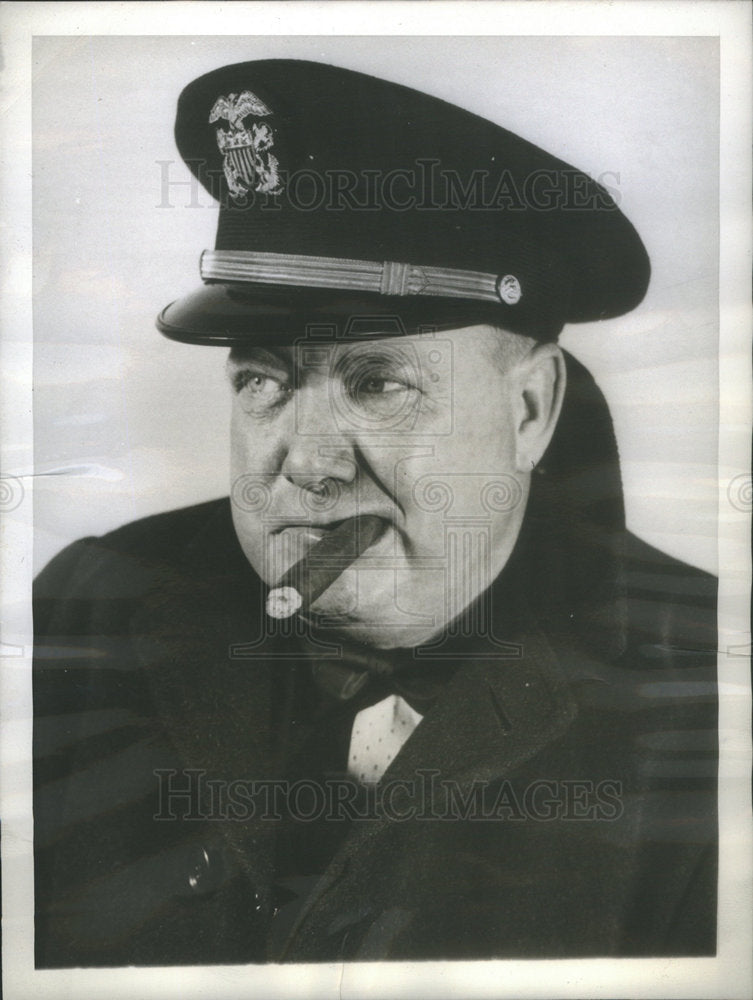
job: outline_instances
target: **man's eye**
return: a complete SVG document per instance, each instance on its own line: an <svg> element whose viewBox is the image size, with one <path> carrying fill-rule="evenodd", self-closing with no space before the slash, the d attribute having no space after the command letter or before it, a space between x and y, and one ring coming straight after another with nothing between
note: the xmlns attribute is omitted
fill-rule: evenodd
<svg viewBox="0 0 753 1000"><path fill-rule="evenodd" d="M274 406L286 400L292 388L278 378L262 372L248 371L240 373L235 380L235 387L245 407L253 410L266 409Z"/></svg>
<svg viewBox="0 0 753 1000"><path fill-rule="evenodd" d="M381 371L373 370L353 373L353 377L345 380L346 396L350 403L348 410L351 419L357 422L362 416L366 421L365 426L373 430L380 426L396 427L396 422L415 414L421 395L410 376L394 371Z"/></svg>
<svg viewBox="0 0 753 1000"><path fill-rule="evenodd" d="M273 393L281 388L280 383L274 378L264 375L256 374L249 376L245 383L244 388L254 394Z"/></svg>
<svg viewBox="0 0 753 1000"><path fill-rule="evenodd" d="M407 388L406 384L385 377L377 376L369 376L361 380L357 387L357 393L365 395L378 395L401 391Z"/></svg>

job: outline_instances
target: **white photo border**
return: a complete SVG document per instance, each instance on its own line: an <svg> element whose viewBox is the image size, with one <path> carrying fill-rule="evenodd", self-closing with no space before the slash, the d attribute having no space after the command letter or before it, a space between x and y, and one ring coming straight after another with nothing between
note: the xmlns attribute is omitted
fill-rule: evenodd
<svg viewBox="0 0 753 1000"><path fill-rule="evenodd" d="M720 681L720 821L721 825L719 947L716 958L515 961L470 963L382 963L345 965L33 970L33 881L31 791L31 683L30 678L31 478L7 476L6 488L19 490L15 506L6 503L2 526L4 633L2 651L3 978L8 1000L35 997L115 998L180 996L337 997L628 997L743 1000L751 995L752 963L750 745L749 599L750 587L750 429L752 421L750 355L751 8L738 0L580 2L493 0L481 4L449 2L302 3L9 3L0 10L4 41L2 205L8 236L2 274L2 359L4 376L1 418L4 469L32 469L31 160L31 41L33 35L161 35L216 34L291 35L468 35L483 34L719 36L721 46L720 435L719 451ZM731 502L732 483L744 499L743 504Z"/></svg>

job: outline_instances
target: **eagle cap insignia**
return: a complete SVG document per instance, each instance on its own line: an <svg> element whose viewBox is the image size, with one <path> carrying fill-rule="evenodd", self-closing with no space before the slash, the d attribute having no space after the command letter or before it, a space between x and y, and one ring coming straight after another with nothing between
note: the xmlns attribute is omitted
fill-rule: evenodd
<svg viewBox="0 0 753 1000"><path fill-rule="evenodd" d="M218 127L216 134L218 147L223 154L223 170L232 197L236 200L243 198L248 192L278 194L282 189L277 158L271 151L274 144L274 132L267 122L243 124L249 114L259 118L269 116L273 112L251 91L244 91L238 95L232 93L217 99L209 115L210 125L224 118L228 123L229 128Z"/></svg>

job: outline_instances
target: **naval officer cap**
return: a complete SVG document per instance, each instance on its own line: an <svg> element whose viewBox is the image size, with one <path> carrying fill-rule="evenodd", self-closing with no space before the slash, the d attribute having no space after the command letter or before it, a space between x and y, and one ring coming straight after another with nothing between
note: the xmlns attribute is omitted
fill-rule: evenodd
<svg viewBox="0 0 753 1000"><path fill-rule="evenodd" d="M200 260L201 288L166 307L156 321L161 332L176 340L209 344L293 342L311 330L339 329L356 317L360 335L443 330L487 322L541 340L554 340L564 325L618 316L634 308L643 298L649 281L649 259L638 234L603 185L511 132L466 110L412 89L343 68L300 60L266 60L230 65L204 75L187 86L179 98L175 131L180 156L220 206L215 250L204 250Z"/></svg>

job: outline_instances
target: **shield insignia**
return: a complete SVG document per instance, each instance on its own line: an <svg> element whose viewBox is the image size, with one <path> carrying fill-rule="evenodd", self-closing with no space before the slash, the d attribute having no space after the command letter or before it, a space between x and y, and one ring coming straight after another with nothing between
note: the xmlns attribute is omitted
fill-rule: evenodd
<svg viewBox="0 0 753 1000"><path fill-rule="evenodd" d="M251 91L243 91L240 95L232 94L218 98L209 115L209 124L226 119L230 128L219 127L216 134L218 146L224 157L223 168L228 187L233 198L239 200L249 192L277 194L282 190L277 157L271 152L274 142L274 132L267 122L244 124L244 120L250 115L260 118L272 114L271 110Z"/></svg>

